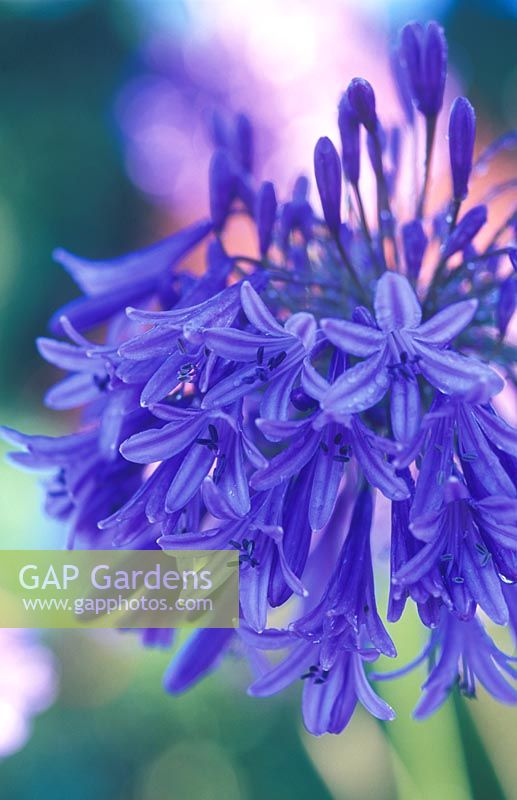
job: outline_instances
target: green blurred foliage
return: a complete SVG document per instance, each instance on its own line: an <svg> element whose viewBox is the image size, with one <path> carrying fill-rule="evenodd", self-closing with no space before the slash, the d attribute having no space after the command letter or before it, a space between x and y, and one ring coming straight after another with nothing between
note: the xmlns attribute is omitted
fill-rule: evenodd
<svg viewBox="0 0 517 800"><path fill-rule="evenodd" d="M43 381L36 364L34 337L45 333L49 312L76 294L71 281L51 259L52 250L58 245L92 258L130 250L148 232L149 220L145 205L124 174L110 108L131 54L131 40L122 38L113 22L113 3L101 1L80 6L72 5L59 15L22 16L16 4L0 3L0 283L0 335L1 405L14 405L22 392L24 404L38 404Z"/></svg>

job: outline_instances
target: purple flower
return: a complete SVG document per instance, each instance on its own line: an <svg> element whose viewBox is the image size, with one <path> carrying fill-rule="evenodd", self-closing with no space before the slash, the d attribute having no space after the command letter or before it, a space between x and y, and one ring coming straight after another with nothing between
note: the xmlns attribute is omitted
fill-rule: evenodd
<svg viewBox="0 0 517 800"><path fill-rule="evenodd" d="M172 693L181 693L189 688L208 672L214 668L229 645L233 636L233 631L229 629L202 629L195 632L187 641L168 668L163 681L165 690Z"/></svg>
<svg viewBox="0 0 517 800"><path fill-rule="evenodd" d="M482 393L488 398L501 390L503 383L496 373L476 360L459 355L445 348L471 321L477 307L477 300L462 301L447 307L421 325L421 308L414 292L406 278L395 273L386 272L377 284L374 305L378 329L338 319L323 319L321 325L328 339L345 352L368 359L345 371L334 383L321 403L322 409L336 421L347 415L363 411L378 403L391 387L391 420L395 437L402 441L410 440L418 429L420 418L420 391L416 375L422 374L432 385L447 394L465 396Z"/></svg>
<svg viewBox="0 0 517 800"><path fill-rule="evenodd" d="M363 489L358 496L354 507L349 530L332 576L319 603L293 624L292 629L297 635L321 645L319 664L325 670L331 669L340 650L345 649L362 650L366 643L379 653L392 657L396 657L396 648L381 622L376 605L370 547L370 534L373 508L370 489Z"/></svg>
<svg viewBox="0 0 517 800"><path fill-rule="evenodd" d="M407 587L418 587L419 598L439 597L450 611L456 613L460 619L467 620L473 618L478 604L497 624L506 624L507 613L494 555L502 548L513 547L517 553L517 526L511 517L517 515L517 502L511 499L499 498L476 502L471 499L465 485L456 478L450 478L445 487L444 502L440 508L421 515L413 519L409 526L413 535L427 544L398 568L392 579L396 585Z"/></svg>
<svg viewBox="0 0 517 800"><path fill-rule="evenodd" d="M485 205L479 205L469 210L459 222L445 242L443 250L443 258L447 259L455 253L461 250L465 250L479 231L487 221L487 210Z"/></svg>
<svg viewBox="0 0 517 800"><path fill-rule="evenodd" d="M8 442L24 448L24 452L10 453L10 461L27 469L51 472L51 476L45 482L46 496L45 510L49 516L69 524L68 547L84 547L89 549L110 548L113 542L113 535L103 536L98 527L98 522L112 512L114 506L121 505L138 490L141 480L141 468L130 464L120 457L114 460L103 458L99 451L99 430L95 429L60 437L28 436L3 427L0 432ZM151 547L158 534L145 519L140 526L133 525L130 538L136 547ZM121 541L127 539L127 531L118 531ZM142 420L132 419L133 424L142 424Z"/></svg>
<svg viewBox="0 0 517 800"><path fill-rule="evenodd" d="M214 153L210 165L209 188L210 186L210 209L212 221L216 231L220 231L223 227L230 210L233 201L237 193L237 178L229 155L226 150L220 149Z"/></svg>
<svg viewBox="0 0 517 800"><path fill-rule="evenodd" d="M246 478L246 461L251 462L255 467L263 465L265 460L245 434L238 408L228 409L229 413L219 410L212 412L193 407L179 408L163 403L152 407L152 413L167 423L159 428L152 428L135 434L122 443L120 451L126 460L140 464L150 464L161 461L159 469L161 481L162 502L157 498L155 502L164 506L158 510L171 514L184 508L196 493L215 463L214 479L229 505L235 513L241 516L248 512L250 505L248 486ZM155 488L156 481L151 476L150 480Z"/></svg>
<svg viewBox="0 0 517 800"><path fill-rule="evenodd" d="M353 78L347 89L347 96L350 107L355 114L358 120L366 129L370 133L375 133L377 126L377 121L375 95L373 90L369 82L361 78Z"/></svg>
<svg viewBox="0 0 517 800"><path fill-rule="evenodd" d="M308 182L306 178L302 176L296 182L293 191L293 197L291 201L284 204L280 218L280 238L283 249L287 251L291 234L294 232L299 232L307 243L312 239L314 216L311 206L307 200L308 186Z"/></svg>
<svg viewBox="0 0 517 800"><path fill-rule="evenodd" d="M474 110L468 99L459 96L452 106L449 123L449 149L451 169L453 184L453 195L455 200L460 201L466 197L468 190L468 183L471 171L476 127L476 119Z"/></svg>
<svg viewBox="0 0 517 800"><path fill-rule="evenodd" d="M406 123L387 126L378 117L373 87L356 77L340 100L338 118L343 170L349 185L346 222L341 222L341 163L330 138L318 139L313 164L324 219L310 207L308 178L299 176L290 198L279 204L272 182L257 187L253 174L253 134L248 117L213 118L215 152L209 175L211 220L198 222L153 246L112 261L89 262L59 250L56 254L85 294L53 316L52 327L69 340L38 339L41 356L66 374L46 395L46 404L57 410L75 409L76 432L56 438L1 431L20 451L9 455L14 464L45 472L46 511L67 526L69 547L230 551L239 569L240 630L198 630L175 654L164 681L168 692L182 692L216 667L227 652L245 657L255 677L249 692L264 697L302 679L304 723L313 734L342 731L359 700L377 718L391 720L395 712L372 691L364 666L381 654L397 655L377 603L370 537L375 535L373 507L377 491L391 503L389 621L397 621L410 601L432 633L423 654L397 675L429 658L430 673L415 715L425 717L443 702L456 681L471 697L477 678L500 701L514 703L517 695L504 674L516 677L510 661L486 635L476 615L479 609L499 625L517 626L517 436L490 404L505 382L487 363L513 379L512 347L503 341L515 304L514 279L507 277L504 255L514 262L515 213L499 225L486 248L474 238L487 222L489 205L508 184L487 191L483 204L458 217L469 183L515 136L506 136L487 148L472 169L475 115L468 101L459 97L451 110L449 148L453 185L453 201L431 218L424 209L438 204L430 164L445 82L446 44L439 25L405 27L394 68ZM402 151L425 165L413 208L405 215L407 189L399 166ZM361 125L376 181L371 199L359 188ZM174 632L142 629L139 636L145 645L169 647ZM206 238L204 271L190 272L182 259ZM426 142L414 140L413 100L426 119ZM271 609L281 609L286 630L267 628ZM79 332L105 322L95 344ZM263 652L281 649L288 653L271 667ZM231 214L232 230L244 221L244 235L227 237L225 227ZM247 240L258 242L259 258L244 248Z"/></svg>
<svg viewBox="0 0 517 800"><path fill-rule="evenodd" d="M382 720L392 720L396 717L393 709L373 691L365 674L363 661L370 660L370 655L346 650L340 652L331 670L321 668L319 661L320 645L297 641L280 631L267 631L263 641L256 641L254 645L265 649L291 647L291 651L286 658L249 686L248 693L255 697L267 697L283 690L300 678L304 681L302 707L303 718L307 730L314 735L329 733L339 734L350 721L358 701L373 716Z"/></svg>
<svg viewBox="0 0 517 800"><path fill-rule="evenodd" d="M271 243L273 230L276 219L277 203L274 187L272 183L267 181L263 183L257 195L256 214L260 253L263 258L265 256Z"/></svg>
<svg viewBox="0 0 517 800"><path fill-rule="evenodd" d="M419 220L414 220L402 226L402 234L407 273L412 280L417 280L421 269L423 257L428 243L427 237Z"/></svg>
<svg viewBox="0 0 517 800"><path fill-rule="evenodd" d="M391 581L387 617L390 622L397 622L401 617L407 601L410 597L416 604L420 618L424 625L434 628L439 622L443 605L442 599L431 594L418 583L400 583L393 579L400 569L424 547L424 543L415 537L410 530L410 513L414 495L414 485L409 471L405 469L403 476L411 492L410 498L392 503L391 518L391 554L390 563Z"/></svg>
<svg viewBox="0 0 517 800"><path fill-rule="evenodd" d="M517 284L514 275L511 275L503 281L500 287L497 308L497 324L501 338L504 338L509 324L514 314L517 304Z"/></svg>
<svg viewBox="0 0 517 800"><path fill-rule="evenodd" d="M312 464L312 476L309 509L309 522L314 531L324 527L332 514L344 469L353 457L357 461L370 484L380 489L387 497L399 500L407 496L408 492L403 481L396 476L394 468L386 458L387 453L393 453L390 442L376 435L365 426L358 416L350 416L338 423L328 419L323 412L317 411L301 420L285 421L258 419L257 424L263 434L273 442L290 440L288 447L272 459L269 464L253 475L251 482L254 487L263 490L296 473L307 464ZM330 389L330 385L308 363L304 368L302 382L307 395L321 402Z"/></svg>
<svg viewBox="0 0 517 800"><path fill-rule="evenodd" d="M400 103L406 117L407 122L412 125L414 121L414 108L406 70L401 62L399 52L395 49L391 50L390 63L395 84Z"/></svg>
<svg viewBox="0 0 517 800"><path fill-rule="evenodd" d="M413 713L414 719L424 719L433 713L445 702L454 686L459 685L460 691L468 698L476 697L476 681L479 681L486 691L501 702L511 704L517 704L517 691L508 681L508 676L514 680L517 676L517 671L511 664L514 659L502 652L488 635L476 617L467 622L461 621L451 615L443 613L440 625L431 633L429 642L420 656L405 668L395 673L383 673L372 675L373 679L382 680L391 678L413 669L429 657L429 675L422 686L423 694Z"/></svg>
<svg viewBox="0 0 517 800"><path fill-rule="evenodd" d="M300 596L306 595L306 591L299 578L304 569L308 557L311 533L306 521L307 505L300 502L297 493L304 484L304 475L289 484L285 481L270 490L254 494L249 512L244 516L237 516L212 481L206 480L203 489L204 500L212 515L220 522L217 526L206 531L195 530L166 534L159 539L160 546L165 549L225 549L234 548L239 552L241 613L248 626L259 633L265 630L267 622L268 603L273 606L282 605L294 592Z"/></svg>
<svg viewBox="0 0 517 800"><path fill-rule="evenodd" d="M203 332L203 340L206 347L229 362L243 363L244 365L233 370L205 394L202 404L203 408L215 408L233 401L252 391L258 386L269 385L261 400L262 416L284 418L287 412L290 391L300 372L304 358L314 342L316 334L316 323L312 315L304 312L293 315L284 326L280 325L267 308L249 282L244 282L241 289L241 304L249 322L257 332L228 328L209 328Z"/></svg>
<svg viewBox="0 0 517 800"><path fill-rule="evenodd" d="M435 117L442 107L447 65L447 45L443 30L436 22L430 22L425 28L418 23L409 23L401 31L400 52L401 59L405 66L414 102L421 113L427 117Z"/></svg>
<svg viewBox="0 0 517 800"><path fill-rule="evenodd" d="M349 182L354 185L358 185L360 170L360 149L359 122L357 116L351 106L349 100L348 95L346 92L341 98L338 109L338 121L341 143L343 169L346 177Z"/></svg>
<svg viewBox="0 0 517 800"><path fill-rule="evenodd" d="M61 319L64 315L79 331L90 328L133 303L139 303L159 294L170 274L170 270L212 230L212 223L205 221L191 226L145 249L111 260L92 261L78 257L61 249L54 251L54 259L65 267L85 295L59 309L53 316L50 322L51 329L57 333L61 332Z"/></svg>
<svg viewBox="0 0 517 800"><path fill-rule="evenodd" d="M341 170L339 156L331 140L326 137L322 137L317 142L314 154L314 166L317 185L323 209L324 217L329 229L334 235L338 234L341 221L340 205L341 201Z"/></svg>

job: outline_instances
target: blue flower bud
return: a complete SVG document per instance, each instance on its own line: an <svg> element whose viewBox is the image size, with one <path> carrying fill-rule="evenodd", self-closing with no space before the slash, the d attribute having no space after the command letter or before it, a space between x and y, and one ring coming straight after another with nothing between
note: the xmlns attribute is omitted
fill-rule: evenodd
<svg viewBox="0 0 517 800"><path fill-rule="evenodd" d="M209 190L210 210L213 224L216 231L220 231L224 225L233 200L235 195L236 185L236 180L229 156L226 151L222 149L217 149L212 157L209 170Z"/></svg>
<svg viewBox="0 0 517 800"><path fill-rule="evenodd" d="M359 122L355 113L352 109L346 93L343 94L338 107L338 123L341 141L343 169L347 180L354 185L358 184L360 171L360 149Z"/></svg>
<svg viewBox="0 0 517 800"><path fill-rule="evenodd" d="M340 212L341 194L341 168L339 156L331 140L327 137L321 137L317 142L314 153L314 165L316 181L325 219L329 228L333 234L338 235L341 218Z"/></svg>
<svg viewBox="0 0 517 800"><path fill-rule="evenodd" d="M252 172L253 158L253 130L249 119L245 114L240 114L236 116L235 125L234 143L235 153L235 157L239 164L246 173Z"/></svg>
<svg viewBox="0 0 517 800"><path fill-rule="evenodd" d="M273 230L276 217L277 203L274 187L271 182L265 181L261 186L257 195L256 206L256 219L258 234L260 254L263 258L267 252L271 243Z"/></svg>
<svg viewBox="0 0 517 800"><path fill-rule="evenodd" d="M398 51L392 50L390 58L390 62L394 81L400 103L406 117L408 123L412 125L414 121L414 108L411 93L408 82L408 75L401 62Z"/></svg>
<svg viewBox="0 0 517 800"><path fill-rule="evenodd" d="M360 123L371 133L375 132L377 125L377 120L375 98L374 92L369 82L361 78L353 78L347 89L347 95L351 108L355 113Z"/></svg>
<svg viewBox="0 0 517 800"><path fill-rule="evenodd" d="M377 177L384 175L383 160L383 156L386 146L387 140L386 133L379 122L375 134L368 132L367 137L367 149L371 165L374 172Z"/></svg>
<svg viewBox="0 0 517 800"><path fill-rule="evenodd" d="M402 61L406 68L409 84L414 101L420 112L427 117L435 117L442 107L447 67L447 44L443 30L436 22L430 22L425 29L418 23L410 23L403 28L401 34L400 53Z"/></svg>
<svg viewBox="0 0 517 800"><path fill-rule="evenodd" d="M487 210L485 205L479 205L469 210L457 225L446 242L443 252L443 257L447 258L457 252L466 248L487 220Z"/></svg>
<svg viewBox="0 0 517 800"><path fill-rule="evenodd" d="M207 274L211 274L214 278L214 280L227 278L234 268L234 261L228 255L219 239L214 239L209 244L207 250Z"/></svg>
<svg viewBox="0 0 517 800"><path fill-rule="evenodd" d="M213 146L216 148L228 149L230 137L228 121L226 117L219 109L215 109L209 119L209 130Z"/></svg>
<svg viewBox="0 0 517 800"><path fill-rule="evenodd" d="M292 390L290 394L290 399L295 408L300 411L305 411L312 410L318 406L318 402L307 394L302 387L297 387Z"/></svg>
<svg viewBox="0 0 517 800"><path fill-rule="evenodd" d="M293 189L292 198L294 202L299 203L305 202L307 199L309 191L309 181L305 175L300 175L296 180Z"/></svg>
<svg viewBox="0 0 517 800"><path fill-rule="evenodd" d="M352 230L347 224L343 222L340 227L339 236L340 241L343 248L347 254L352 245L354 236Z"/></svg>
<svg viewBox="0 0 517 800"><path fill-rule="evenodd" d="M313 215L312 209L307 199L309 188L309 184L308 180L304 175L300 175L296 180L293 190L292 197L292 201L284 204L281 211L279 224L281 245L285 251L287 247L290 234L295 230L299 230L307 243L312 237Z"/></svg>
<svg viewBox="0 0 517 800"><path fill-rule="evenodd" d="M461 201L466 197L468 190L468 184L472 163L476 126L475 112L468 99L459 96L452 106L449 123L449 146L450 160L453 184L453 193L455 201Z"/></svg>
<svg viewBox="0 0 517 800"><path fill-rule="evenodd" d="M421 223L418 219L406 224L402 227L402 236L407 273L412 279L417 279L421 268L424 253L427 246L428 240Z"/></svg>
<svg viewBox="0 0 517 800"><path fill-rule="evenodd" d="M517 303L517 285L513 273L501 283L496 312L497 319L497 323L500 333L502 339L505 335L509 324L515 311Z"/></svg>

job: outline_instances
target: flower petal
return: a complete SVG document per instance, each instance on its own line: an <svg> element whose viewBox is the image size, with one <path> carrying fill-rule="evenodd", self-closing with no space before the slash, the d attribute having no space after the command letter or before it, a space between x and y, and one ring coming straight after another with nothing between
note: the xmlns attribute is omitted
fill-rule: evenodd
<svg viewBox="0 0 517 800"><path fill-rule="evenodd" d="M190 416L183 420L171 422L158 429L151 429L137 433L125 440L120 447L121 454L129 461L145 464L169 458L178 453L190 444L201 431L206 423L206 418L201 414L194 417Z"/></svg>
<svg viewBox="0 0 517 800"><path fill-rule="evenodd" d="M321 376L310 362L308 358L305 358L303 364L301 378L302 387L309 396L319 401L327 394L330 388L330 383L322 376Z"/></svg>
<svg viewBox="0 0 517 800"><path fill-rule="evenodd" d="M417 433L421 424L420 403L420 393L418 383L415 378L411 379L400 378L396 377L391 386L390 406L391 422L394 436L400 442L410 442Z"/></svg>
<svg viewBox="0 0 517 800"><path fill-rule="evenodd" d="M190 250L210 232L212 225L208 220L190 226L144 249L110 260L93 261L76 256L62 249L55 250L52 257L65 268L85 294L94 296L108 292L116 292L130 283L134 284L143 281L147 282L151 290L156 276L173 266L175 262Z"/></svg>
<svg viewBox="0 0 517 800"><path fill-rule="evenodd" d="M362 705L375 717L382 720L393 720L396 716L395 712L392 707L376 694L370 685L366 677L361 657L357 654L353 654L353 666L352 666L354 677L357 696Z"/></svg>
<svg viewBox="0 0 517 800"><path fill-rule="evenodd" d="M195 444L187 453L167 492L165 508L168 513L182 509L196 493L209 472L215 457L213 452L207 447L203 445Z"/></svg>
<svg viewBox="0 0 517 800"><path fill-rule="evenodd" d="M330 518L336 503L340 484L344 469L344 463L334 459L331 453L320 450L316 458L309 508L309 520L312 530L320 530L326 525ZM329 438L331 442L338 429L336 425L329 425Z"/></svg>
<svg viewBox="0 0 517 800"><path fill-rule="evenodd" d="M372 356L343 373L331 386L326 395L320 399L321 408L338 421L342 418L352 413L359 413L377 404L387 392L390 382L390 374L385 364L387 351L383 350L381 354Z"/></svg>
<svg viewBox="0 0 517 800"><path fill-rule="evenodd" d="M268 466L254 473L250 481L252 487L258 490L270 489L291 477L301 470L314 454L320 441L320 434L314 431L299 439L271 460Z"/></svg>
<svg viewBox="0 0 517 800"><path fill-rule="evenodd" d="M446 345L469 324L476 312L478 305L476 298L452 304L437 313L426 322L419 326L413 334L415 338L428 344L439 345Z"/></svg>
<svg viewBox="0 0 517 800"><path fill-rule="evenodd" d="M474 413L477 421L489 441L499 449L512 455L517 457L517 430L509 425L506 421L497 415L481 407L476 407Z"/></svg>
<svg viewBox="0 0 517 800"><path fill-rule="evenodd" d="M393 272L387 272L378 280L374 303L376 319L381 330L387 332L407 328L416 328L421 322L421 308L415 293L406 277Z"/></svg>
<svg viewBox="0 0 517 800"><path fill-rule="evenodd" d="M75 408L99 398L99 388L95 383L91 374L87 373L85 374L74 374L67 377L52 387L45 395L45 405L55 410L61 410Z"/></svg>
<svg viewBox="0 0 517 800"><path fill-rule="evenodd" d="M259 349L261 349L266 360L280 351L289 347L292 343L292 338L288 335L270 337L230 328L209 328L202 333L203 340L207 347L226 359L242 362L256 362Z"/></svg>
<svg viewBox="0 0 517 800"><path fill-rule="evenodd" d="M268 333L272 335L280 335L285 336L285 332L282 326L276 320L264 303L249 281L244 281L241 288L240 296L243 309L248 319L256 328L264 333Z"/></svg>
<svg viewBox="0 0 517 800"><path fill-rule="evenodd" d="M385 334L373 328L345 320L333 319L322 319L320 325L330 342L345 352L357 356L370 356L382 348L386 340Z"/></svg>
<svg viewBox="0 0 517 800"><path fill-rule="evenodd" d="M461 395L467 398L474 394L479 402L480 394L487 400L493 395L498 394L504 386L504 381L495 371L475 359L457 354L449 350L443 351L425 345L421 342L413 341L415 349L420 356L419 367L422 373L429 382L445 394L454 395Z"/></svg>
<svg viewBox="0 0 517 800"><path fill-rule="evenodd" d="M317 324L313 315L307 312L299 312L292 315L285 323L285 330L290 334L295 336L301 340L306 350L310 350L314 343L317 330Z"/></svg>
<svg viewBox="0 0 517 800"><path fill-rule="evenodd" d="M270 441L275 442L283 441L296 435L300 435L308 424L307 419L295 420L279 420L259 418L256 421L256 425L264 436Z"/></svg>
<svg viewBox="0 0 517 800"><path fill-rule="evenodd" d="M335 704L340 697L340 693L343 689L343 668L341 660L332 668L326 680L318 684L311 678L307 679L303 688L302 703L302 709L304 724L311 735L319 736L329 732L331 726L332 714Z"/></svg>
<svg viewBox="0 0 517 800"><path fill-rule="evenodd" d="M276 379L270 382L263 395L260 404L260 413L264 418L281 420L287 419L290 405L290 395L294 384L300 372L300 365L297 364L283 374L277 375Z"/></svg>
<svg viewBox="0 0 517 800"><path fill-rule="evenodd" d="M214 667L228 645L233 634L233 629L202 629L197 631L192 635L174 658L164 677L164 686L167 691L174 693L183 692L196 682Z"/></svg>
<svg viewBox="0 0 517 800"><path fill-rule="evenodd" d="M354 434L352 445L352 450L360 465L369 483L379 489L387 497L393 500L403 500L409 496L409 491L403 479L396 475L394 465L385 459L381 451L371 445L368 436L369 431L359 418L353 418L352 427Z"/></svg>
<svg viewBox="0 0 517 800"><path fill-rule="evenodd" d="M277 693L283 690L293 682L299 679L304 670L310 665L311 661L314 657L314 644L301 641L294 646L290 654L282 661L271 670L254 682L248 689L248 694L257 697L266 697Z"/></svg>

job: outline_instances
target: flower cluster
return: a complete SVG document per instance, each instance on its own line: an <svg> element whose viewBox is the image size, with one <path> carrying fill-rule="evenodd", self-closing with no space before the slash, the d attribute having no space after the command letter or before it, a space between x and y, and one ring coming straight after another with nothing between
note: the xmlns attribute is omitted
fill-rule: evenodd
<svg viewBox="0 0 517 800"><path fill-rule="evenodd" d="M414 602L430 641L410 668L428 660L428 674L415 715L421 718L440 706L455 685L471 697L478 682L502 702L517 703L512 658L498 649L484 628L488 622L517 629L517 436L491 405L507 379L515 384L513 347L504 340L515 305L515 210L489 234L487 205L464 208L471 178L516 136L503 138L474 161L475 113L467 98L456 98L449 115L451 189L446 206L434 209L432 155L446 78L447 46L439 25L406 25L392 59L402 107L401 126L386 129L378 118L374 90L367 81L355 77L340 100L337 119L341 151L325 136L314 147L314 173L323 215L310 203L307 178L299 177L291 198L279 205L273 184L253 180L253 132L245 115L219 135L209 174L210 217L150 247L112 261L92 262L58 249L55 255L84 293L52 317L53 332L68 340L39 339L42 357L70 373L46 395L53 409L82 408L79 431L56 439L3 430L21 448L11 459L29 468L48 470L47 512L67 523L69 547L231 549L239 553L241 618L239 630L198 630L177 653L164 680L168 691L182 691L212 669L229 648L246 656L254 673L251 695L268 696L295 681L303 683L303 717L313 734L342 731L359 700L376 718L391 719L395 713L375 692L370 682L385 677L368 667L380 655L396 658L396 649L377 608L371 545L374 498L381 493L392 505L389 623L399 619L409 598ZM414 192L409 191L399 155L425 126L422 175L416 163ZM256 228L253 254L229 253L227 231L243 217ZM182 267L184 257L203 244L207 265L200 277ZM376 181L375 203L362 197L361 172L371 169ZM145 643L168 645L170 633L146 631ZM285 628L272 627L276 608L287 604ZM512 187L509 181L490 190L488 201ZM104 337L99 345L87 333L101 324Z"/></svg>

